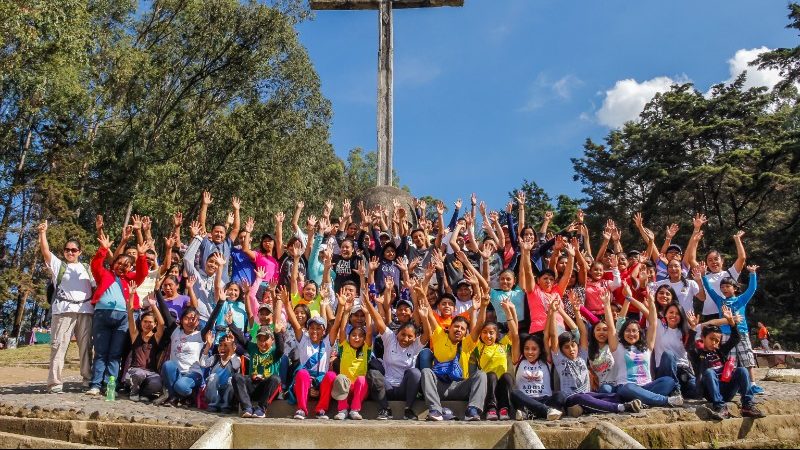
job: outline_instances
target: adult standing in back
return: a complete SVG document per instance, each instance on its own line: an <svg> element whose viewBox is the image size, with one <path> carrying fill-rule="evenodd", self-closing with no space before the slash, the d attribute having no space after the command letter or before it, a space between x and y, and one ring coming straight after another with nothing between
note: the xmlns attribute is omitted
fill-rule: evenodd
<svg viewBox="0 0 800 450"><path fill-rule="evenodd" d="M87 387L92 377L92 322L94 307L91 302L93 290L95 284L88 265L78 262L83 250L81 244L77 239L68 239L63 248L63 260L59 258L50 250L47 238L48 222L46 221L38 226L40 248L45 265L51 272L51 282L54 288L53 296L48 299L51 303L52 320L51 327L51 350L48 380L49 393L61 393L63 389L62 373L65 357L73 332L76 336L80 359L80 369L84 387Z"/></svg>

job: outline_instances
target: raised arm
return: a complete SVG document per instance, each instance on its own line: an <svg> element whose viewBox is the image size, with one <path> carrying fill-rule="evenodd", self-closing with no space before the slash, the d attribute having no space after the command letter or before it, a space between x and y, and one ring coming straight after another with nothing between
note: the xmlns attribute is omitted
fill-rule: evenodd
<svg viewBox="0 0 800 450"><path fill-rule="evenodd" d="M596 258L597 260L602 261L604 257L608 247L608 245L612 237L612 233L614 228L614 223L610 218L607 222L603 232L603 241L598 251Z"/></svg>
<svg viewBox="0 0 800 450"><path fill-rule="evenodd" d="M300 258L302 254L302 243L298 240L296 240L293 246L289 250L289 255L293 260L291 271L290 286L290 291L292 295L298 294L298 278L299 264Z"/></svg>
<svg viewBox="0 0 800 450"><path fill-rule="evenodd" d="M382 335L386 329L386 324L382 315L375 307L372 303L372 301L365 301L364 304L375 325L375 328L378 334ZM379 302L376 297L376 301L380 303L384 301L382 298Z"/></svg>
<svg viewBox="0 0 800 450"><path fill-rule="evenodd" d="M613 354L618 348L618 339L611 306L611 302L612 298L610 292L606 291L601 296L604 305L605 313L605 320L608 330L607 336L609 348Z"/></svg>
<svg viewBox="0 0 800 450"><path fill-rule="evenodd" d="M343 326L344 316L345 312L353 308L353 299L347 296L344 291L340 291L337 299L338 301L338 305L334 322L330 329L329 336L330 343L333 344L338 340L343 343L347 339L346 334L346 326Z"/></svg>
<svg viewBox="0 0 800 450"><path fill-rule="evenodd" d="M174 245L175 247L176 240L173 234L165 238L165 251L164 258L158 272L159 276L162 276L167 273L171 265L173 249Z"/></svg>
<svg viewBox="0 0 800 450"><path fill-rule="evenodd" d="M651 351L655 349L655 347L657 336L658 316L656 307L655 300L652 295L648 291L647 296L647 303L649 314L648 320L647 339L647 346Z"/></svg>
<svg viewBox="0 0 800 450"><path fill-rule="evenodd" d="M207 229L207 213L208 207L213 201L211 193L205 190L202 195L201 205L198 220L202 229L205 230Z"/></svg>
<svg viewBox="0 0 800 450"><path fill-rule="evenodd" d="M51 263L51 253L47 239L48 222L44 221L38 225L39 243L42 256L44 263L49 267Z"/></svg>
<svg viewBox="0 0 800 450"><path fill-rule="evenodd" d="M543 236L546 235L549 228L549 226L554 216L553 212L551 211L546 211L544 215L543 221L539 231L539 234Z"/></svg>
<svg viewBox="0 0 800 450"><path fill-rule="evenodd" d="M129 297L126 302L126 308L129 326L129 335L132 343L135 341L139 334L138 328L135 325L135 320L133 312L133 305L136 293L137 285L133 280L128 281L128 287ZM155 310L156 308L152 308Z"/></svg>
<svg viewBox="0 0 800 450"><path fill-rule="evenodd" d="M273 251L274 253L273 257L277 259L281 257L283 251L283 223L285 219L285 215L282 211L275 214L275 224L276 228L275 235L275 242Z"/></svg>
<svg viewBox="0 0 800 450"><path fill-rule="evenodd" d="M733 237L734 241L736 245L737 253L737 258L734 264L734 268L740 273L742 272L745 266L746 259L747 255L742 241L742 237L744 236L745 232L740 230Z"/></svg>
<svg viewBox="0 0 800 450"><path fill-rule="evenodd" d="M668 248L671 244L673 239L679 230L679 224L672 223L666 230L665 235L665 240L663 245L660 251L661 254L666 254Z"/></svg>
<svg viewBox="0 0 800 450"><path fill-rule="evenodd" d="M458 219L462 205L462 201L459 197L454 203L454 207L448 227L450 230L455 230Z"/></svg>
<svg viewBox="0 0 800 450"><path fill-rule="evenodd" d="M193 288L197 280L196 275L192 275L187 278L186 284L186 288L190 301L190 306L197 308L199 303L195 292Z"/></svg>
<svg viewBox="0 0 800 450"><path fill-rule="evenodd" d="M523 239L520 243L521 257L520 256L519 284L523 291L527 293L533 291L535 281L532 269L530 254L534 244L534 243L531 237Z"/></svg>
<svg viewBox="0 0 800 450"><path fill-rule="evenodd" d="M302 212L304 208L304 202L299 200L296 204L296 207L293 214L291 223L292 227L292 233L296 233L300 231L299 224L299 219Z"/></svg>
<svg viewBox="0 0 800 450"><path fill-rule="evenodd" d="M575 259L576 251L578 244L577 238L573 238L571 244L564 245L568 256L567 265L563 274L560 275L560 279L558 285L559 292L563 294L566 290L569 284L574 267L574 263Z"/></svg>
<svg viewBox="0 0 800 450"><path fill-rule="evenodd" d="M286 316L290 326L293 328L296 340L299 342L302 338L303 334L303 330L294 312L289 296L289 292L287 291L285 286L278 286L278 292L279 296L285 307Z"/></svg>
<svg viewBox="0 0 800 450"><path fill-rule="evenodd" d="M580 300L576 292L574 290L569 293L569 301L575 312L575 322L580 333L580 349L588 350L589 333L581 314L581 306ZM570 316L565 314L569 320ZM559 312L564 309L562 307Z"/></svg>
<svg viewBox="0 0 800 450"><path fill-rule="evenodd" d="M643 240L648 247L647 252L650 253L652 259L655 263L659 257L658 251L655 246L654 239L654 235L646 229L644 225L642 213L638 211L634 216L633 220Z"/></svg>
<svg viewBox="0 0 800 450"><path fill-rule="evenodd" d="M526 195L524 191L520 190L516 192L515 198L517 202L518 206L518 219L517 236L522 236L522 231L526 225L526 220L525 207Z"/></svg>
<svg viewBox="0 0 800 450"><path fill-rule="evenodd" d="M160 306L156 306L151 308L157 326L155 334L156 343L160 343L164 335L166 326L164 318L160 310ZM150 298L154 300L156 295L152 292L148 295L152 296ZM129 324L134 323L130 321L130 315L129 317Z"/></svg>
<svg viewBox="0 0 800 450"><path fill-rule="evenodd" d="M477 322L472 324L470 335L473 342L478 342L481 331L486 319L487 308L490 303L490 297L488 292L482 291L480 296L480 300L476 299L473 299L473 303L480 301L480 307L478 315Z"/></svg>
<svg viewBox="0 0 800 450"><path fill-rule="evenodd" d="M697 258L697 250L699 243L703 236L702 227L707 221L706 216L698 212L693 219L693 232L689 240L684 256L683 261L691 267L695 267L698 263Z"/></svg>

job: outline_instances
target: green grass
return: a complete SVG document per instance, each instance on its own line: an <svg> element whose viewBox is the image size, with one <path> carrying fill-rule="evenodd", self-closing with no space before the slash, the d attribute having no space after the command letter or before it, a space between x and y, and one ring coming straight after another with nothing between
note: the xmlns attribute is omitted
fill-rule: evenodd
<svg viewBox="0 0 800 450"><path fill-rule="evenodd" d="M50 355L50 344L39 344L41 345L25 346L14 349L0 350L0 367L14 366L28 364L48 364ZM78 355L77 346L74 342L69 345L67 356L67 363L73 362L78 364Z"/></svg>

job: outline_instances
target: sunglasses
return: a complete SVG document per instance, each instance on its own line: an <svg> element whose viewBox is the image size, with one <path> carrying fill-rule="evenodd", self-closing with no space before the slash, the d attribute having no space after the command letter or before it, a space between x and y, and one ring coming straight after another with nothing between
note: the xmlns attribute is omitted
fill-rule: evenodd
<svg viewBox="0 0 800 450"><path fill-rule="evenodd" d="M80 252L80 249L76 248L64 248L63 252L64 251L66 253L76 253Z"/></svg>

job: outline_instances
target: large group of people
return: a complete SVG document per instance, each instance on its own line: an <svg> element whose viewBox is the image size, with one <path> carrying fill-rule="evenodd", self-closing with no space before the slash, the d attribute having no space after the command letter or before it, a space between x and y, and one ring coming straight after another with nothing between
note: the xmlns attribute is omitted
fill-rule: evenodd
<svg viewBox="0 0 800 450"><path fill-rule="evenodd" d="M262 418L277 397L296 405L295 419L343 419L360 420L363 403L369 398L377 403L381 420L394 418L389 401L403 401L405 419L417 419L414 402L423 398L430 422L457 419L443 401L466 401L465 420L557 420L564 415L634 413L648 407L681 407L686 399L706 399L708 416L720 420L731 417L725 403L740 395L743 417L763 417L753 398L764 390L753 382L754 358L745 311L757 287L757 265L747 266L742 231L734 235L737 257L729 266L716 249L697 259L706 217L697 213L686 249L673 242L680 226L671 224L661 247L639 213L632 219L642 238L640 249L622 249L621 228L611 220L605 224L599 249L594 253L582 211L566 229L551 232L552 213L546 213L538 230L525 222L525 196L521 194L500 213L491 211L473 194L468 212L456 201L448 224L445 205L437 201L434 221L425 216L428 206L420 199L407 207L398 202L371 210L344 200L336 217L333 202L327 201L319 217L310 214L302 227L303 202L296 205L289 230L284 230L284 213L257 225L263 233L253 238L257 221L240 219L240 200L233 197L227 221L207 225L207 212L214 198L206 191L198 217L186 227L182 213L175 214L159 258L149 217L132 216L115 243L99 215L96 224L99 249L88 264L82 262L83 243L70 238L56 255L49 247L46 221L38 229L43 261L52 274L52 350L48 384L50 393L63 393L62 369L72 334L76 334L86 395L98 396L110 385L127 392L131 401L150 401L164 407L186 406ZM749 277L743 292L738 281L744 271Z"/></svg>

